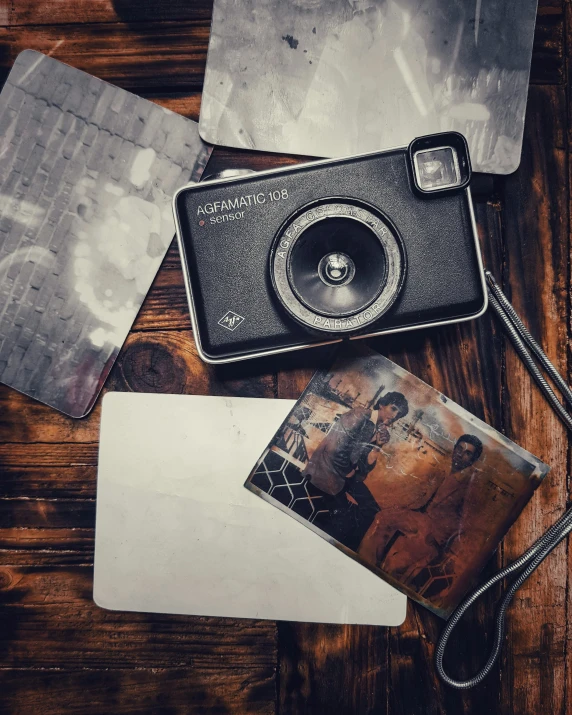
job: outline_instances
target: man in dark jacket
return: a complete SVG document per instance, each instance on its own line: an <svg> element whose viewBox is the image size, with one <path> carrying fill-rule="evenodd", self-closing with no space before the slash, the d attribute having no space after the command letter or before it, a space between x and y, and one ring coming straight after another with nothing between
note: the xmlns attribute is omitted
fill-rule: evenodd
<svg viewBox="0 0 572 715"><path fill-rule="evenodd" d="M337 420L314 452L302 474L313 485L315 494L323 495L325 509L328 513L327 518L322 520L322 528L339 541L355 551L380 508L364 482L375 465L381 448L389 442L390 436L388 427L398 419L407 415L409 407L406 398L400 392L390 392L380 398L371 409L360 407L349 410Z"/></svg>

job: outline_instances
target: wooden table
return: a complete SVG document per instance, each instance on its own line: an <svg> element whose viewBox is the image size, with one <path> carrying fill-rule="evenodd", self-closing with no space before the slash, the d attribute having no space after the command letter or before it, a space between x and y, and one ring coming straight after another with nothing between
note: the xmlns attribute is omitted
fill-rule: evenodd
<svg viewBox="0 0 572 715"><path fill-rule="evenodd" d="M275 713L507 714L567 713L566 695L572 684L567 613L570 607L568 552L562 545L518 593L508 619L508 636L500 666L484 684L467 694L449 690L437 680L432 662L441 621L410 602L405 625L394 629L118 613L101 610L92 601L95 496L100 402L86 420L71 420L5 387L0 387L0 712L17 713ZM493 192L476 204L484 258L563 374L567 374L569 327L570 81L566 51L571 41L572 6L564 0L540 0L522 165L513 176L495 180ZM213 0L0 0L0 70L3 80L19 50L32 47L197 120ZM565 433L489 315L475 322L376 340L372 345L549 463L552 471L502 545L488 572L514 558L561 514L566 505L569 444ZM106 390L297 398L321 358L316 351L214 369L201 363L193 343L178 253L173 245L107 383ZM477 670L489 645L492 608L499 591L484 599L457 636L453 669L461 677ZM216 149L209 170L241 165L261 169L295 162L294 158Z"/></svg>

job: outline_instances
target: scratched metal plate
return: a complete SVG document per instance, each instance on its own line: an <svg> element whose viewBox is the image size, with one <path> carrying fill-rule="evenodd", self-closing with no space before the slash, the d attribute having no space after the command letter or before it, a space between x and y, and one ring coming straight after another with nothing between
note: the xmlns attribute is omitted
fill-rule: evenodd
<svg viewBox="0 0 572 715"><path fill-rule="evenodd" d="M473 164L476 171L499 174L512 173L520 161L537 0L288 0L215 0L200 120L200 135L211 143L320 157L337 157L407 145L416 136L455 129L468 138Z"/></svg>
<svg viewBox="0 0 572 715"><path fill-rule="evenodd" d="M170 200L175 190L190 180L198 181L211 153L198 136L196 123L35 51L24 51L18 57L0 96L0 381L71 416L80 418L89 412L121 348L175 233Z"/></svg>

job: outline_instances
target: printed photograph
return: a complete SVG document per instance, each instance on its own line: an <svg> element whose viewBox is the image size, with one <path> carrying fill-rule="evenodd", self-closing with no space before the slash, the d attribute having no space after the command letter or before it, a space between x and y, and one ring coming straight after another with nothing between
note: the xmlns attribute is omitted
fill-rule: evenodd
<svg viewBox="0 0 572 715"><path fill-rule="evenodd" d="M201 136L211 143L317 157L337 157L404 146L419 135L454 130L467 136L474 170L505 175L516 170L520 161L537 0L306 0L215 0L200 122Z"/></svg>
<svg viewBox="0 0 572 715"><path fill-rule="evenodd" d="M175 191L190 180L199 181L212 150L199 137L197 124L162 107L30 49L19 54L0 95L0 381L71 416L80 417L89 412L123 344L176 232L170 202Z"/></svg>
<svg viewBox="0 0 572 715"><path fill-rule="evenodd" d="M548 471L541 461L399 366L364 347L355 354L341 356L329 371L318 372L250 474L245 486L308 526L440 616L446 617L475 583L479 573Z"/></svg>

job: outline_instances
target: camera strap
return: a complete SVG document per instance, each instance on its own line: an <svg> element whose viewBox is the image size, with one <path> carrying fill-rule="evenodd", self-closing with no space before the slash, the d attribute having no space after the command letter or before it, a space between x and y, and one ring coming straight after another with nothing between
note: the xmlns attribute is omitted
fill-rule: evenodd
<svg viewBox="0 0 572 715"><path fill-rule="evenodd" d="M435 657L436 667L440 678L449 686L459 689L469 689L481 682L490 673L500 654L504 635L506 611L516 591L560 542L572 531L572 507L552 526L517 560L500 570L466 597L450 616L437 644ZM495 620L495 635L492 650L483 668L473 677L464 681L455 680L446 673L443 666L443 658L450 635L465 613L476 600L495 584L509 576L513 577L497 609ZM572 418L560 401L540 370L539 364L558 388L567 404L572 407L572 391L541 348L531 335L489 271L485 271L488 287L489 305L497 316L518 354L556 413L568 429L572 431Z"/></svg>

